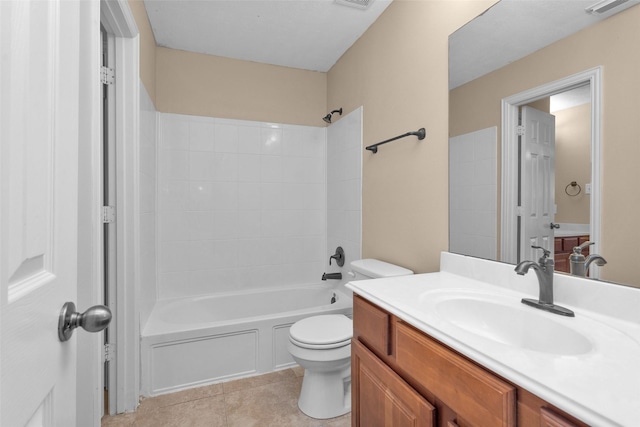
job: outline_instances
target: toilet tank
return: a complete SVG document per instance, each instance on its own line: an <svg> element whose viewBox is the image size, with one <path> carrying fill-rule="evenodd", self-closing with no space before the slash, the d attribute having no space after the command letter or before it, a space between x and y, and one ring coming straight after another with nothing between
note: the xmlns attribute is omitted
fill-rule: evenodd
<svg viewBox="0 0 640 427"><path fill-rule="evenodd" d="M413 271L399 266L375 259L363 259L352 261L350 265L351 269L355 276L353 280L363 280L375 278L384 278L408 275L413 274Z"/></svg>

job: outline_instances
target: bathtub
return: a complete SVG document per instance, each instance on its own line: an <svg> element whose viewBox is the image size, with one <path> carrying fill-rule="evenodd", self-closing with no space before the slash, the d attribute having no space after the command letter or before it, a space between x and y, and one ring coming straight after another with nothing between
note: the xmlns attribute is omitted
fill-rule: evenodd
<svg viewBox="0 0 640 427"><path fill-rule="evenodd" d="M297 321L313 315L341 313L352 317L352 300L345 294L326 285L306 285L284 288L158 301L155 306L143 331L141 341L141 391L143 396L152 396L203 385L280 370L295 365L287 350L289 327ZM335 303L330 302L335 295Z"/></svg>

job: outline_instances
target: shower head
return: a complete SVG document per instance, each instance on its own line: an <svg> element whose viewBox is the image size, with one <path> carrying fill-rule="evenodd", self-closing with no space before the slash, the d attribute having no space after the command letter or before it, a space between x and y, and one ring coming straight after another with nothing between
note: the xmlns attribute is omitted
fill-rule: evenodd
<svg viewBox="0 0 640 427"><path fill-rule="evenodd" d="M332 115L335 113L339 113L337 114L342 115L342 108L339 108L341 109L331 111L331 112L324 117L323 116L323 120L327 123L332 123Z"/></svg>

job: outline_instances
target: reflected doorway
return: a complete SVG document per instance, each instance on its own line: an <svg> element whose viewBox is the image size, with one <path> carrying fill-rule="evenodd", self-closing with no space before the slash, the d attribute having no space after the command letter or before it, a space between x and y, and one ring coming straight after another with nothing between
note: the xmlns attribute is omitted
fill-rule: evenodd
<svg viewBox="0 0 640 427"><path fill-rule="evenodd" d="M588 218L589 230L588 236L595 244L590 248L594 251L598 251L600 231L600 150L601 68L594 69L574 75L507 98L502 100L502 167L501 238L500 257L502 261L515 264L524 259L530 259L529 254L521 254L519 250L522 215L522 209L520 189L520 156L518 132L520 107L541 101L548 98L549 102L556 95L563 93L571 94L573 90L588 92L589 104L573 105L588 110L589 120L589 128L587 132L589 167L582 184L578 178L572 179L565 176L577 176L573 168L558 167L556 171L563 169L562 174L556 176L556 206L561 199L560 193L570 197L568 205L563 202L555 208L560 218L564 218L565 230L571 232L571 224L584 224L584 218ZM580 194L588 203L588 217L582 208L580 216L571 210ZM571 163L573 154L577 155L579 149L567 144L567 151L561 155ZM563 110L570 109L555 106L554 111L561 116ZM595 268L590 277L597 277L598 272ZM581 193L571 196L576 193L579 184ZM556 219L554 223L561 223L560 219ZM575 181L576 187L570 184ZM571 240L567 246L572 244Z"/></svg>

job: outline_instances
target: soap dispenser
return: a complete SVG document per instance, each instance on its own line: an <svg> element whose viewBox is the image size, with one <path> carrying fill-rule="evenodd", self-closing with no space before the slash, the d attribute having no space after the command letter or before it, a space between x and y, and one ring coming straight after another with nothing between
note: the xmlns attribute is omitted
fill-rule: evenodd
<svg viewBox="0 0 640 427"><path fill-rule="evenodd" d="M570 274L583 277L586 277L586 257L582 253L583 249L595 243L588 241L580 245L573 248L573 253L569 256Z"/></svg>

